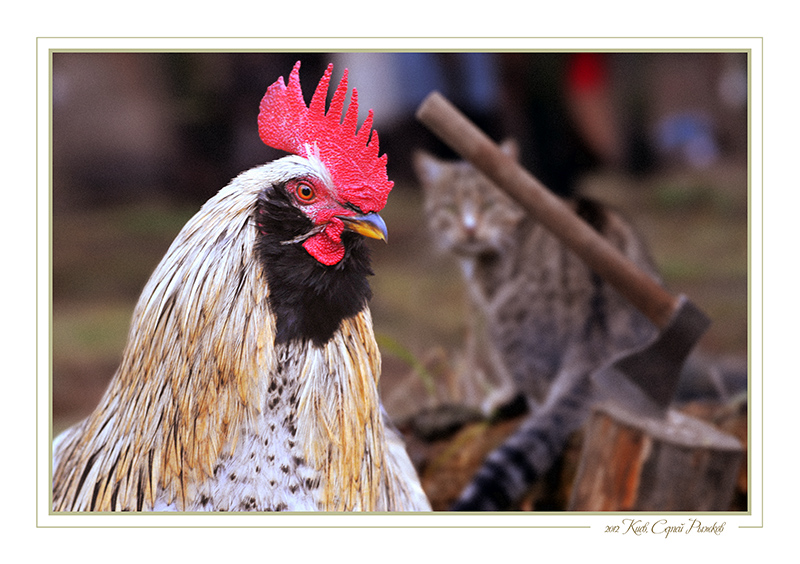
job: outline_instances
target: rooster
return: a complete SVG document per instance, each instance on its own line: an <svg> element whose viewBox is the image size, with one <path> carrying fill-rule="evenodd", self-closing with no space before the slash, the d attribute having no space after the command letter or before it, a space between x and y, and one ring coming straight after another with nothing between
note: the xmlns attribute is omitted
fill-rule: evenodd
<svg viewBox="0 0 800 564"><path fill-rule="evenodd" d="M372 274L365 238L386 239L386 227L379 215L394 184L387 179L386 155L380 156L372 111L357 131L358 100L355 88L342 119L347 83L346 69L326 112L326 99L333 66L329 65L307 107L303 98L297 61L286 84L282 77L269 87L259 107L258 130L264 144L291 154L241 174L205 204L182 229L147 283L135 309L122 361L96 410L87 418L54 439L52 509L56 511L395 511L431 510L400 438L382 409L377 389L381 363L368 304L372 294L366 277Z"/></svg>

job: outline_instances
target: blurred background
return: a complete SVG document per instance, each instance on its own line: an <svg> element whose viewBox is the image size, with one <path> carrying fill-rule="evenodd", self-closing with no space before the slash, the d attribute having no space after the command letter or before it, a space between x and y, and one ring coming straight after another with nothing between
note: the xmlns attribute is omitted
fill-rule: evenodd
<svg viewBox="0 0 800 564"><path fill-rule="evenodd" d="M688 294L714 321L700 344L700 351L746 367L748 339L748 53L497 53L150 53L54 52L52 56L52 394L54 434L87 415L97 402L120 359L133 307L146 280L182 226L202 204L240 172L282 155L260 143L256 125L259 103L267 87L302 59L301 78L307 102L328 62L335 62L333 85L347 66L351 85L358 89L362 121L371 107L394 187L384 212L392 243L374 245L373 318L383 353L382 393L389 413L400 423L421 409L448 401L446 375L465 336L464 297L456 262L437 253L426 226L419 189L410 161L418 148L452 157L412 116L418 105L431 90L439 90L497 141L513 136L520 144L523 164L554 192L564 196L583 192L621 210L645 235L670 291Z"/></svg>

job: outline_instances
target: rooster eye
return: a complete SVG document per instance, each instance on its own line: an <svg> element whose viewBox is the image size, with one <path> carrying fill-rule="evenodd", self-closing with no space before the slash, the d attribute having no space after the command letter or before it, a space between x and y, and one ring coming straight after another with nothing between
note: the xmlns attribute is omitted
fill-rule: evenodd
<svg viewBox="0 0 800 564"><path fill-rule="evenodd" d="M310 202L314 200L315 194L314 190L312 186L304 182L300 182L297 186L296 191L297 197L303 202Z"/></svg>

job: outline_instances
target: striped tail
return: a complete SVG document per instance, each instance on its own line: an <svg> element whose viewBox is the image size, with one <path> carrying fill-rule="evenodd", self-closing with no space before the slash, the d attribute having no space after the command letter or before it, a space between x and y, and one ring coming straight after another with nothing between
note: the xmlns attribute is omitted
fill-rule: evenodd
<svg viewBox="0 0 800 564"><path fill-rule="evenodd" d="M582 426L588 416L591 396L591 382L589 376L585 374L572 388L569 392L535 412L499 447L491 452L468 486L451 508L452 511L503 511L514 510L533 485L545 476L562 454L566 443L571 434Z"/></svg>

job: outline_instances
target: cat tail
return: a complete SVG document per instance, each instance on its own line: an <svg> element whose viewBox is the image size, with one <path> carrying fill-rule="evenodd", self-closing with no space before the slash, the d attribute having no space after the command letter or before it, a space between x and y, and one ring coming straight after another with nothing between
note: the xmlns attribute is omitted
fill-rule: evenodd
<svg viewBox="0 0 800 564"><path fill-rule="evenodd" d="M530 488L550 470L562 454L566 443L572 433L580 428L587 419L591 403L591 381L588 375L583 375L569 392L533 412L503 444L489 454L481 467L450 510L455 511L503 511L514 510Z"/></svg>

